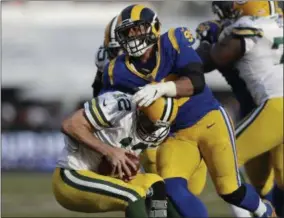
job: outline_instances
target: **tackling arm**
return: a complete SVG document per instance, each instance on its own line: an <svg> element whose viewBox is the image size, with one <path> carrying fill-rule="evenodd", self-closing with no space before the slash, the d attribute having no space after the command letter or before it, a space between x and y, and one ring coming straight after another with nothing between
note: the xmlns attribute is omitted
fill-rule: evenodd
<svg viewBox="0 0 284 218"><path fill-rule="evenodd" d="M172 44L176 51L175 65L174 70L177 74L179 78L175 81L176 89L176 96L181 97L186 97L198 94L204 90L205 84L205 80L203 72L204 71L202 61L200 57L192 47L195 42L195 40L193 36L187 28L177 28L171 36L171 38L176 38L171 40ZM176 43L174 42L176 39Z"/></svg>
<svg viewBox="0 0 284 218"><path fill-rule="evenodd" d="M61 129L62 132L67 135L81 143L82 143L88 146L92 149L104 155L108 155L111 150L111 147L103 142L93 135L94 129L94 127L90 124L85 116L84 109L80 109L68 118L63 121Z"/></svg>
<svg viewBox="0 0 284 218"><path fill-rule="evenodd" d="M203 72L203 65L200 63L191 63L184 67L185 68L180 69L180 77L175 81L176 91L176 96L179 97L185 97L194 95L199 93L202 92L205 86L205 80Z"/></svg>

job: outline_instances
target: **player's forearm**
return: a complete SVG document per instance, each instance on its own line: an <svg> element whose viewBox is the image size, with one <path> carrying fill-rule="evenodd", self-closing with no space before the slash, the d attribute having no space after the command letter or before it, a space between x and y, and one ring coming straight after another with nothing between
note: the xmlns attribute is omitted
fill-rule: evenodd
<svg viewBox="0 0 284 218"><path fill-rule="evenodd" d="M192 96L194 93L194 89L193 85L191 81L188 77L180 77L179 79L175 81L176 89L177 94L175 95L178 97L185 97Z"/></svg>
<svg viewBox="0 0 284 218"><path fill-rule="evenodd" d="M203 74L199 75L196 75L191 79L187 77L183 76L173 82L166 82L164 85L165 92L164 90L164 92L166 96L171 97L189 97L198 94L202 92L205 86L205 79Z"/></svg>
<svg viewBox="0 0 284 218"><path fill-rule="evenodd" d="M104 155L107 155L110 151L111 147L103 142L93 135L93 130L92 128L85 118L83 114L83 110L79 110L72 116L64 121L62 125L62 132L76 140L80 143L87 145L87 146L96 151Z"/></svg>
<svg viewBox="0 0 284 218"><path fill-rule="evenodd" d="M198 94L203 91L203 90L205 86L205 79L203 71L203 64L199 62L194 62L190 63L184 67L178 70L179 79L175 80L177 95L177 97L190 97L190 96Z"/></svg>

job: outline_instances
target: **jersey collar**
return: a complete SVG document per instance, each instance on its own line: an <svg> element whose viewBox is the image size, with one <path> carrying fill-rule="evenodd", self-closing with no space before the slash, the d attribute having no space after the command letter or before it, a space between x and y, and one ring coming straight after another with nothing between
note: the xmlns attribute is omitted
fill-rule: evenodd
<svg viewBox="0 0 284 218"><path fill-rule="evenodd" d="M127 67L132 73L145 80L150 81L155 81L160 65L161 57L160 40L160 38L157 43L158 44L158 48L156 54L156 58L157 60L156 65L152 72L146 75L142 73L139 72L132 63L130 63L128 54L127 56L126 54L126 60L125 62Z"/></svg>

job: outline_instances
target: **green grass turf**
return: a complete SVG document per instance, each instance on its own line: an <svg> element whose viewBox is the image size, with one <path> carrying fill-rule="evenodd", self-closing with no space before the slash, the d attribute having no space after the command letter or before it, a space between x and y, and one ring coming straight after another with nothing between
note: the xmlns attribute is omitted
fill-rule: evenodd
<svg viewBox="0 0 284 218"><path fill-rule="evenodd" d="M2 180L2 217L123 217L123 213L119 212L95 214L76 213L67 210L58 205L53 196L51 188L51 174L47 173L14 172L3 172L1 180ZM230 210L227 204L224 202L217 196L210 180L208 180L206 187L201 196L201 198L208 208L210 217L230 216Z"/></svg>

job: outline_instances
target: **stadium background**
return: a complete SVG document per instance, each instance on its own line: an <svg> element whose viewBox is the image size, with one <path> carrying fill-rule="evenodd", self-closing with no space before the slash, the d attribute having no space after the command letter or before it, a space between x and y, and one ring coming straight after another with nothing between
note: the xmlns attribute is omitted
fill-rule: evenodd
<svg viewBox="0 0 284 218"><path fill-rule="evenodd" d="M63 146L62 136L60 132L60 126L61 120L81 105L84 100L91 98L92 92L91 86L96 70L94 63L95 52L103 39L104 28L111 18L132 2L124 2L114 1L108 2L60 1L1 1L2 11L2 102L1 106L2 150L2 161L1 165L2 173L2 217L122 217L124 213L88 214L74 213L61 208L54 199L51 190L51 173L57 158ZM171 27L186 26L194 30L198 23L214 17L210 9L210 2L201 1L191 2L167 1L143 2L152 7L159 13L163 32ZM237 120L238 105L232 96L230 89L219 73L215 72L206 76L207 82L213 90L217 98L223 103L235 120ZM210 216L230 216L229 207L219 199L215 192L209 179L201 198L208 207Z"/></svg>

